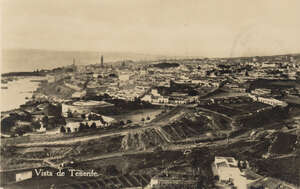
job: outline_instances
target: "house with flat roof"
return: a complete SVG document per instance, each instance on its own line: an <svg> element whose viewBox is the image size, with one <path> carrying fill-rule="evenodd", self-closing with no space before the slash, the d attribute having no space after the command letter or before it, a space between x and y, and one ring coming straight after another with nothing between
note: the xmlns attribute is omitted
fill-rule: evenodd
<svg viewBox="0 0 300 189"><path fill-rule="evenodd" d="M219 184L233 186L240 189L247 189L247 184L254 181L248 180L244 174L240 169L238 166L238 162L235 158L231 157L222 157L216 156L213 165L214 174L219 177Z"/></svg>
<svg viewBox="0 0 300 189"><path fill-rule="evenodd" d="M25 180L33 178L32 177L32 171L30 170L28 171L21 172L16 174L16 182L19 182Z"/></svg>

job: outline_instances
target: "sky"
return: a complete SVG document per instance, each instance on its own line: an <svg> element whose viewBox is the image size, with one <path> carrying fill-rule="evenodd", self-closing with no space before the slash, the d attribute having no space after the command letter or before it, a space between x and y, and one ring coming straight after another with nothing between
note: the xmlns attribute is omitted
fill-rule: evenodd
<svg viewBox="0 0 300 189"><path fill-rule="evenodd" d="M300 0L294 0L184 0L2 0L1 4L2 10L2 48L18 48L64 50L101 51L130 52L165 55L177 55L207 57L248 56L257 55L266 55L292 53L300 53Z"/></svg>

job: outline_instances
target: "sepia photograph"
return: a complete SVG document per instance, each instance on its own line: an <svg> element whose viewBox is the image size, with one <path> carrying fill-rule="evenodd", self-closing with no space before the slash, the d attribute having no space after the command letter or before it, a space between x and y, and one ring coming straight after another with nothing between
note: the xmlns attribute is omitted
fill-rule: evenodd
<svg viewBox="0 0 300 189"><path fill-rule="evenodd" d="M0 189L296 189L300 187L300 0L294 0L145 0L0 0L1 16L0 28L1 36L0 68L1 72Z"/></svg>

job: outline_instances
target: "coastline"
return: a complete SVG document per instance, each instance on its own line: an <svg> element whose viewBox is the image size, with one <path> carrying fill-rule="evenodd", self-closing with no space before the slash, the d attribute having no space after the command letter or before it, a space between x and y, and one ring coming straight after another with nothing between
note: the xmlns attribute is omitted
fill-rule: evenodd
<svg viewBox="0 0 300 189"><path fill-rule="evenodd" d="M3 114L15 111L19 109L21 105L25 104L27 100L29 100L32 96L39 86L39 82L35 82L31 80L37 79L36 78L36 76L13 76L14 78L5 85L7 85L7 89L2 89L1 92L1 114ZM39 78L42 76L38 76ZM10 77L11 79L11 76L7 76Z"/></svg>

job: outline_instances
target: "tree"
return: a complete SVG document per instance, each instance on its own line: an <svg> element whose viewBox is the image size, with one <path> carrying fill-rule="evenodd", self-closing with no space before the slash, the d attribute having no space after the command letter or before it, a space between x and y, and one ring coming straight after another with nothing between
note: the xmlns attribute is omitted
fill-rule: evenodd
<svg viewBox="0 0 300 189"><path fill-rule="evenodd" d="M104 93L104 98L110 98L110 96L106 93Z"/></svg>
<svg viewBox="0 0 300 189"><path fill-rule="evenodd" d="M84 119L86 118L86 115L85 114L81 114L81 118Z"/></svg>
<svg viewBox="0 0 300 189"><path fill-rule="evenodd" d="M19 134L17 135L22 136L25 132L19 127L15 129L16 134Z"/></svg>
<svg viewBox="0 0 300 189"><path fill-rule="evenodd" d="M10 131L11 127L12 129L15 124L17 120L14 116L8 116L10 117L3 118L1 121L1 132L5 132Z"/></svg>
<svg viewBox="0 0 300 189"><path fill-rule="evenodd" d="M249 74L247 70L245 73L245 76L249 76Z"/></svg>
<svg viewBox="0 0 300 189"><path fill-rule="evenodd" d="M61 125L60 131L61 133L65 133L66 131L66 129L62 126Z"/></svg>
<svg viewBox="0 0 300 189"><path fill-rule="evenodd" d="M90 128L87 122L86 121L85 128L85 129L89 129Z"/></svg>
<svg viewBox="0 0 300 189"><path fill-rule="evenodd" d="M162 152L163 150L164 149L160 146L156 146L154 149L154 152Z"/></svg>
<svg viewBox="0 0 300 189"><path fill-rule="evenodd" d="M141 103L141 99L137 97L134 97L134 102L137 103Z"/></svg>
<svg viewBox="0 0 300 189"><path fill-rule="evenodd" d="M145 118L142 118L141 121L144 122L145 120Z"/></svg>
<svg viewBox="0 0 300 189"><path fill-rule="evenodd" d="M127 120L127 124L132 123L132 121L131 120Z"/></svg>
<svg viewBox="0 0 300 189"><path fill-rule="evenodd" d="M47 126L49 121L49 120L48 116L44 116L42 120L43 124Z"/></svg>
<svg viewBox="0 0 300 189"><path fill-rule="evenodd" d="M70 118L74 117L73 116L72 112L70 111L67 112L67 117Z"/></svg>
<svg viewBox="0 0 300 189"><path fill-rule="evenodd" d="M119 174L119 172L116 167L115 165L110 165L106 167L106 174L108 175L117 176L115 175Z"/></svg>
<svg viewBox="0 0 300 189"><path fill-rule="evenodd" d="M6 157L10 157L14 155L15 155L15 153L17 149L15 146L7 145L9 144L3 144L5 145L1 145L1 154Z"/></svg>
<svg viewBox="0 0 300 189"><path fill-rule="evenodd" d="M90 115L89 113L88 118L89 121L92 120L93 117L91 113Z"/></svg>
<svg viewBox="0 0 300 189"><path fill-rule="evenodd" d="M149 120L150 120L150 117L148 115L146 119Z"/></svg>
<svg viewBox="0 0 300 189"><path fill-rule="evenodd" d="M103 124L105 121L101 115L96 118L101 121Z"/></svg>
<svg viewBox="0 0 300 189"><path fill-rule="evenodd" d="M85 125L81 122L79 127L79 131L81 131L85 130Z"/></svg>
<svg viewBox="0 0 300 189"><path fill-rule="evenodd" d="M40 129L41 125L39 122L34 122L36 121L32 122L32 125L34 129Z"/></svg>
<svg viewBox="0 0 300 189"><path fill-rule="evenodd" d="M124 121L122 120L121 119L119 124L122 126L125 125Z"/></svg>
<svg viewBox="0 0 300 189"><path fill-rule="evenodd" d="M19 126L15 128L15 133L16 133L21 136L22 135L26 133L31 132L33 131L32 127L28 125L22 125L24 126Z"/></svg>
<svg viewBox="0 0 300 189"><path fill-rule="evenodd" d="M188 95L190 96L194 96L198 95L198 92L195 90L189 90Z"/></svg>
<svg viewBox="0 0 300 189"><path fill-rule="evenodd" d="M92 129L96 129L97 127L96 128L96 123L94 122L92 123L90 128Z"/></svg>
<svg viewBox="0 0 300 189"><path fill-rule="evenodd" d="M108 77L112 77L117 78L118 76L116 74L112 73L108 75L110 76Z"/></svg>

